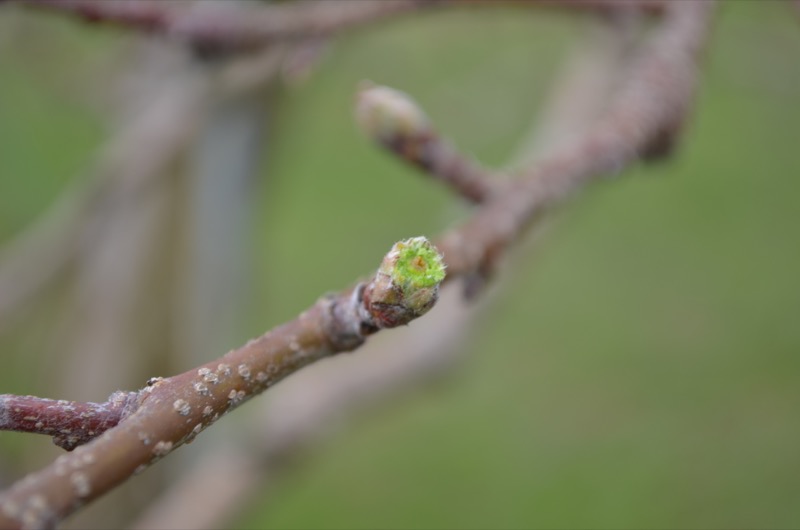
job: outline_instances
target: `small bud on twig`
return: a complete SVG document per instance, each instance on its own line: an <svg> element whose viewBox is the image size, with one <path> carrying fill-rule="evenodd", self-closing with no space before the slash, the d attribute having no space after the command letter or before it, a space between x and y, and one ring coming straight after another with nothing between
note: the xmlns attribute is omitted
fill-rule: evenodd
<svg viewBox="0 0 800 530"><path fill-rule="evenodd" d="M424 237L416 237L396 243L384 258L374 280L366 288L363 296L366 309L374 320L376 326L380 328L394 327L405 324L427 312L437 300L439 286L445 276L445 267L442 256L429 240Z"/></svg>
<svg viewBox="0 0 800 530"><path fill-rule="evenodd" d="M429 133L431 129L430 121L415 101L403 92L388 87L375 85L369 81L365 81L357 95L356 114L356 119L360 127L371 136L388 143L395 143L399 137L410 137Z"/></svg>
<svg viewBox="0 0 800 530"><path fill-rule="evenodd" d="M403 160L446 184L463 197L478 204L488 197L495 185L493 172L483 167L474 160L458 151L453 144L440 135L421 107L408 95L398 90L364 81L358 90L355 112L356 121L362 130L388 150Z"/></svg>

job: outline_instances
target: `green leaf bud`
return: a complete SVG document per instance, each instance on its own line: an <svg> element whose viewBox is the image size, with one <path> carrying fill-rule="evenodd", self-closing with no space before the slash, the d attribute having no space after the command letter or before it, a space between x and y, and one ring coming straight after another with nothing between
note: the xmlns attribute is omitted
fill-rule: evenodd
<svg viewBox="0 0 800 530"><path fill-rule="evenodd" d="M445 277L445 267L442 256L429 240L424 237L417 237L397 242L384 258L374 280L366 289L364 297L368 310L375 320L378 327L393 327L405 324L427 312L437 300L439 286Z"/></svg>

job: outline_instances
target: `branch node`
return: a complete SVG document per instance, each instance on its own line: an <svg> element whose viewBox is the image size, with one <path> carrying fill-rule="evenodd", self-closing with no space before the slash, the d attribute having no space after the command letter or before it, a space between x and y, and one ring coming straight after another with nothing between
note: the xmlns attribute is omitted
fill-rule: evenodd
<svg viewBox="0 0 800 530"><path fill-rule="evenodd" d="M322 326L332 351L352 351L365 342L365 331L373 332L371 329L362 329L362 320L358 315L356 310L362 303L362 294L367 284L360 282L354 289L351 296L346 302L342 303L340 299L334 296L324 296L319 303L323 303Z"/></svg>

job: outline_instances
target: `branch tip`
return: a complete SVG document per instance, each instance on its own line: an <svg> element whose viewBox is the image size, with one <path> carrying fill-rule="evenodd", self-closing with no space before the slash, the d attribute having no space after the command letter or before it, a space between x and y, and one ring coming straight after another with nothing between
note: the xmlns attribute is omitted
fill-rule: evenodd
<svg viewBox="0 0 800 530"><path fill-rule="evenodd" d="M366 287L363 297L366 308L376 328L386 328L404 325L428 312L433 306L438 298L439 287L445 276L445 267L442 255L430 241L424 237L416 237L395 243L385 257L372 282Z"/></svg>
<svg viewBox="0 0 800 530"><path fill-rule="evenodd" d="M410 96L398 90L366 81L362 81L357 92L355 114L357 123L365 133L399 158L444 183L463 197L477 204L489 196L495 185L491 172L469 157L458 151L453 144L440 135L424 111Z"/></svg>
<svg viewBox="0 0 800 530"><path fill-rule="evenodd" d="M405 93L389 87L377 85L369 81L361 81L357 95L356 114L356 120L361 129L365 131L368 135L383 142L392 143L396 142L398 138L422 135L430 132L431 128L430 122L427 116L415 101Z"/></svg>

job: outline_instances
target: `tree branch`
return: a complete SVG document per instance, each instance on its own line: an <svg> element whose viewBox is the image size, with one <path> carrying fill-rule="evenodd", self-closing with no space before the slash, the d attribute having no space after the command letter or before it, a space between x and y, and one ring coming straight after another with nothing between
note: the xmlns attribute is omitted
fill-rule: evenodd
<svg viewBox="0 0 800 530"><path fill-rule="evenodd" d="M682 122L691 102L696 80L697 61L708 33L714 2L710 1L686 2L670 3L668 15L636 59L617 98L597 124L571 143L527 169L503 191L496 195L464 223L437 240L437 247L443 252L448 268L448 279L473 274L483 269L491 270L498 257L523 231L535 218L579 188L600 176L619 173L622 169L635 162L658 141L667 129L677 133L676 125Z"/></svg>
<svg viewBox="0 0 800 530"><path fill-rule="evenodd" d="M0 528L32 528L49 527L185 443L189 443L208 426L241 404L307 364L339 352L353 350L364 342L367 336L381 329L403 325L427 312L435 302L444 271L439 255L425 238L414 238L395 245L385 257L373 280L341 293L323 298L296 319L278 327L242 347L198 368L167 379L155 378L134 396L127 397L128 403L138 400L138 408L95 440L58 459L49 466L17 483L0 496ZM65 408L39 407L42 426L57 424ZM95 410L94 404L83 404L81 408Z"/></svg>
<svg viewBox="0 0 800 530"><path fill-rule="evenodd" d="M249 7L219 5L209 9L201 4L182 9L161 0L114 1L100 0L18 0L27 5L73 14L89 22L103 22L166 36L203 49L238 51L251 49L280 40L325 36L353 27L436 4L436 0L383 0L376 2L365 2L361 0L319 1L303 1L284 4Z"/></svg>
<svg viewBox="0 0 800 530"><path fill-rule="evenodd" d="M408 327L377 336L352 355L330 363L318 363L300 372L270 391L269 399L260 400L255 409L247 411L249 427L238 443L234 440L222 447L216 446L195 463L162 494L130 527L137 530L153 529L209 530L228 527L247 501L270 502L270 490L302 462L308 451L326 439L357 413L378 409L394 399L400 399L410 391L452 375L454 365L462 361L475 326L486 311L492 296L484 296L477 302L465 303L455 284L443 289L436 310Z"/></svg>
<svg viewBox="0 0 800 530"><path fill-rule="evenodd" d="M57 445L69 451L88 442L117 424L136 407L136 393L115 392L105 403L86 403L47 399L32 396L0 395L0 430L24 432L51 435Z"/></svg>
<svg viewBox="0 0 800 530"><path fill-rule="evenodd" d="M440 143L427 118L411 99L399 92L385 87L369 87L360 94L357 115L363 128L402 158L440 178L461 194L477 202L486 200L484 206L462 225L449 231L437 240L437 246L443 251L448 268L448 280L462 276L466 278L465 293L473 297L493 272L500 257L535 218L570 194L598 176L617 173L640 158L651 159L668 154L683 124L691 103L696 79L696 66L710 24L713 1L687 2L669 5L668 16L632 64L625 83L605 115L572 142L520 172L516 181L500 182L490 194L489 173L465 162L456 168L464 171L442 171L447 165L429 163L434 156L426 154L429 142ZM466 159L450 146L439 151L441 159Z"/></svg>
<svg viewBox="0 0 800 530"><path fill-rule="evenodd" d="M178 9L163 0L110 1L106 0L0 0L20 2L27 5L73 14L89 22L105 22L177 39L200 49L229 51L253 49L276 41L326 36L386 18L427 8L446 6L496 6L502 4L513 6L541 6L601 12L624 10L635 10L651 13L660 13L666 4L663 0L381 0L369 2L364 0L304 0L283 4L254 7L247 9L230 6L218 9Z"/></svg>
<svg viewBox="0 0 800 530"><path fill-rule="evenodd" d="M492 170L483 167L473 159L460 152L437 132L426 115L413 99L400 91L364 81L357 95L356 120L364 132L381 145L404 161L441 181L466 199L476 203L484 201L497 188L499 183Z"/></svg>

